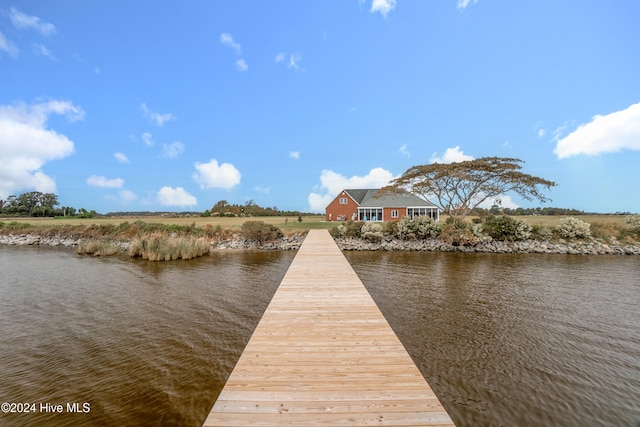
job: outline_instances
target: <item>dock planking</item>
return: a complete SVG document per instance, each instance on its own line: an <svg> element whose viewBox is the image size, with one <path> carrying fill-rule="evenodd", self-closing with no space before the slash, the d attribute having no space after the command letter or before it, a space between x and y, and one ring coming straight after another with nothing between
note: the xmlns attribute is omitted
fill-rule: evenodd
<svg viewBox="0 0 640 427"><path fill-rule="evenodd" d="M310 230L206 420L203 426L367 426L454 426L453 422L393 331L358 277L326 230Z"/></svg>

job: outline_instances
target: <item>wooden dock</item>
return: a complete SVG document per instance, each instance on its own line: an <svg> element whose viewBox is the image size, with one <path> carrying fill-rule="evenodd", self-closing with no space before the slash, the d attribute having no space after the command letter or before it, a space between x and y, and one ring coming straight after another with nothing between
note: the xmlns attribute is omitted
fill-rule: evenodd
<svg viewBox="0 0 640 427"><path fill-rule="evenodd" d="M419 371L358 277L326 230L311 230L293 261L205 422L203 426L366 426L454 426L453 422Z"/></svg>

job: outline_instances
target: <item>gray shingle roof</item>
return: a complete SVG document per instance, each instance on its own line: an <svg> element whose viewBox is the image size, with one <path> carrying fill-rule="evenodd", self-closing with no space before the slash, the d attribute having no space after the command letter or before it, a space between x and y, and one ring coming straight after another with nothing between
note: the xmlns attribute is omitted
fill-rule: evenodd
<svg viewBox="0 0 640 427"><path fill-rule="evenodd" d="M348 193L359 205L365 200L375 194L379 190L375 189L345 189L344 191Z"/></svg>
<svg viewBox="0 0 640 427"><path fill-rule="evenodd" d="M358 203L360 207L438 207L430 202L410 193L405 193L385 192L378 195L379 189L345 189L346 192Z"/></svg>

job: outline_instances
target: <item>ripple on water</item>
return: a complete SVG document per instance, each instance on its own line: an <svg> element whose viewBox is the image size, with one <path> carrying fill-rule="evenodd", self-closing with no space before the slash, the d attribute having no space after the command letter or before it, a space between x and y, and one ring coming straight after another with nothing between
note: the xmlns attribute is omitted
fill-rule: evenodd
<svg viewBox="0 0 640 427"><path fill-rule="evenodd" d="M418 253L365 253L347 252L345 254L458 426L495 425L537 426L541 425L572 426L596 425L637 427L640 423L640 319L637 306L640 301L640 265L634 257L597 256L589 257L572 256Z"/></svg>
<svg viewBox="0 0 640 427"><path fill-rule="evenodd" d="M0 425L149 425L178 426L201 425L294 255L289 252L245 252L214 255L186 262L153 263L128 259L79 257L69 251L52 249L3 247L0 252L0 319L5 326L0 341L0 370L3 374L0 396L1 401L29 401L59 403L88 401L92 405L90 414L0 414Z"/></svg>

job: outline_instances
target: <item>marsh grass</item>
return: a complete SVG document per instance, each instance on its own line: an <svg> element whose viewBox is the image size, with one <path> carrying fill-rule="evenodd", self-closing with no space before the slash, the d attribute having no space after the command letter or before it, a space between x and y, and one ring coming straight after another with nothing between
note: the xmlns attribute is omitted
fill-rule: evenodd
<svg viewBox="0 0 640 427"><path fill-rule="evenodd" d="M158 233L148 235L134 238L130 243L128 251L130 257L140 257L152 261L186 260L202 256L209 253L210 248L210 244L205 238L194 236L173 237Z"/></svg>
<svg viewBox="0 0 640 427"><path fill-rule="evenodd" d="M638 241L638 237L640 237L640 233L635 232L631 226L625 224L620 225L609 222L596 221L591 223L591 231L592 237L611 243L616 243L616 241L626 243L632 243Z"/></svg>
<svg viewBox="0 0 640 427"><path fill-rule="evenodd" d="M81 240L76 249L76 254L99 256L109 256L118 254L122 251L122 247L120 243L109 239L87 239L85 240Z"/></svg>

